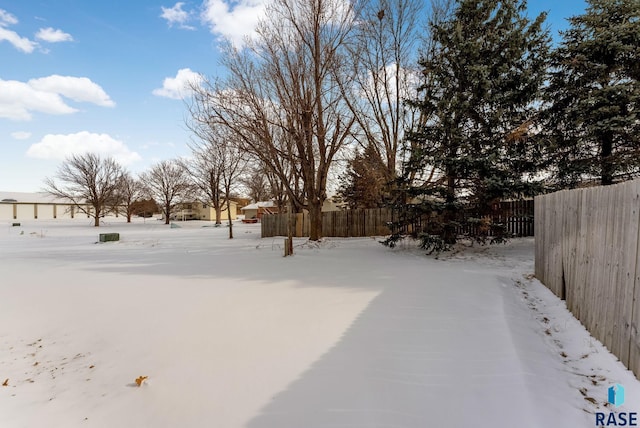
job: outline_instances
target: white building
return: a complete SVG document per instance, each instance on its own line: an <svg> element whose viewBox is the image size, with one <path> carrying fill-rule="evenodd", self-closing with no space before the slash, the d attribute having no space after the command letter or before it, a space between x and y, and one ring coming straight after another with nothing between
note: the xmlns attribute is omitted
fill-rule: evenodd
<svg viewBox="0 0 640 428"><path fill-rule="evenodd" d="M85 218L89 218L90 216L82 212L73 204L67 200L55 198L45 192L33 193L9 192L0 191L0 220L5 221L18 220L30 220L39 219L43 220ZM90 207L87 205L87 211L90 212Z"/></svg>

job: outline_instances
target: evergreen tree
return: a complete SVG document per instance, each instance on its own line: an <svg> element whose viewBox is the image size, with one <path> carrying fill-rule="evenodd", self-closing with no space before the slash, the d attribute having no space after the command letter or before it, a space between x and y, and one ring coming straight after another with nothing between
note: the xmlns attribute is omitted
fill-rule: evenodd
<svg viewBox="0 0 640 428"><path fill-rule="evenodd" d="M350 160L347 171L341 178L341 186L338 193L341 200L345 202L351 209L362 208L378 208L385 204L387 185L391 180L386 166L379 153L374 146L368 144L362 152L357 152L352 160Z"/></svg>
<svg viewBox="0 0 640 428"><path fill-rule="evenodd" d="M640 94L640 0L588 0L589 6L584 14L570 19L570 28L562 34L564 40L552 56L553 71L546 97L550 106L547 112L547 127L550 138L548 147L556 184L560 187L574 187L584 180L598 179L603 186L638 176L640 172L640 122L638 114Z"/></svg>
<svg viewBox="0 0 640 428"><path fill-rule="evenodd" d="M549 34L543 27L544 13L532 21L525 16L526 0L457 0L453 9L444 19L430 24L431 45L420 61L424 81L419 97L412 104L419 108L422 118L420 125L407 134L407 145L412 149L402 182L405 191L398 202L399 217L431 215L428 228L422 230L422 247L430 249L440 249L455 243L461 230L465 230L473 239L484 240L492 228L493 235L501 236L503 230L481 219L490 214L493 203L503 198L527 195L535 191L533 183L527 176L535 171L537 157L535 139L530 132L536 116L536 102L540 100L540 91L546 75L549 41ZM435 184L424 186L417 180L433 168L436 178ZM407 200L421 203L407 206ZM391 243L400 236L392 236Z"/></svg>

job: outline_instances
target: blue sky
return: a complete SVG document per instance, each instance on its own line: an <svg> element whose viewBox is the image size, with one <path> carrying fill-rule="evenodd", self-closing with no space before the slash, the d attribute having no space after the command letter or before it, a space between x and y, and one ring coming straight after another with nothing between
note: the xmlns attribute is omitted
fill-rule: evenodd
<svg viewBox="0 0 640 428"><path fill-rule="evenodd" d="M125 1L61 0L0 0L0 190L27 192L41 190L44 178L53 175L63 159L70 154L91 151L115 157L134 173L141 172L157 161L187 155L190 134L184 125L186 110L181 89L185 80L193 79L196 72L213 77L224 71L218 64L219 44L223 36L239 42L243 34L249 32L261 13L264 0L216 0L173 2L146 0ZM565 18L584 12L584 0L529 0L529 8L531 16L545 10L549 12L548 22L554 35L567 24Z"/></svg>

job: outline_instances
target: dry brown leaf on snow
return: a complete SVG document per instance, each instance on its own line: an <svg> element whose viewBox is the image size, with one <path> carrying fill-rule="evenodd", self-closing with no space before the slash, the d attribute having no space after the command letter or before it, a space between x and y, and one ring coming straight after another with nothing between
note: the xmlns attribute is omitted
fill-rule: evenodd
<svg viewBox="0 0 640 428"><path fill-rule="evenodd" d="M8 386L9 379L7 378L2 384L2 386L6 386L4 387Z"/></svg>
<svg viewBox="0 0 640 428"><path fill-rule="evenodd" d="M147 376L141 376L136 379L135 380L135 381L139 388L140 387L144 381L149 377Z"/></svg>

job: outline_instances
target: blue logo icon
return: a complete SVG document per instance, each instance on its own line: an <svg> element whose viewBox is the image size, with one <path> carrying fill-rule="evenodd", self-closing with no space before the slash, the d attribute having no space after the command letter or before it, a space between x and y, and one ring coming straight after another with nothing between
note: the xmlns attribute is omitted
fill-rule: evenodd
<svg viewBox="0 0 640 428"><path fill-rule="evenodd" d="M608 402L616 407L617 407L623 404L625 399L625 390L623 386L619 384L616 384L608 388Z"/></svg>

